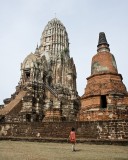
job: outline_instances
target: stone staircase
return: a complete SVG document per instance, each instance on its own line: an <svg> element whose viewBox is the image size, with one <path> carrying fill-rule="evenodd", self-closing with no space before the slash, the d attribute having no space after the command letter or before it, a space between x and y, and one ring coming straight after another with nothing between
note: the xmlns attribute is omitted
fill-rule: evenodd
<svg viewBox="0 0 128 160"><path fill-rule="evenodd" d="M17 107L19 103L21 103L22 98L26 95L27 91L20 91L12 101L4 107L5 108L0 109L0 116L6 115L12 111L13 109Z"/></svg>
<svg viewBox="0 0 128 160"><path fill-rule="evenodd" d="M58 97L58 95L56 91L51 87L44 83L43 82L44 87L48 89L55 97Z"/></svg>

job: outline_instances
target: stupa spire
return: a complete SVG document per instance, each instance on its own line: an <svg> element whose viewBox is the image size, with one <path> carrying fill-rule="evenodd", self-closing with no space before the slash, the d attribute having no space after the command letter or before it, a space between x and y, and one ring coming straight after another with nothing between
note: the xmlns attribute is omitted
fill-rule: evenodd
<svg viewBox="0 0 128 160"><path fill-rule="evenodd" d="M108 42L107 41L106 37L104 32L100 32L99 35L99 39L97 47L98 47L97 50L99 53L102 49L102 52L104 48L107 52L107 50L110 51Z"/></svg>

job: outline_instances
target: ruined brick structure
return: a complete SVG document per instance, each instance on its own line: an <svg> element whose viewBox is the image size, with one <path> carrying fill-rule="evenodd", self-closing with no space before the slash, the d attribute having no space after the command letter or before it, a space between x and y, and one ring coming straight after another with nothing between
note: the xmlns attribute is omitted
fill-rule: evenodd
<svg viewBox="0 0 128 160"><path fill-rule="evenodd" d="M118 143L127 142L128 136L128 93L124 84L122 76L118 72L116 62L114 57L110 52L109 45L103 32L100 33L97 49L97 54L92 59L91 74L87 79L87 84L85 90L85 92L81 98L78 95L76 85L76 76L77 78L76 70L73 58L70 58L69 51L69 43L67 31L62 23L58 19L54 18L47 24L42 34L40 44L36 49L34 53L30 53L25 59L21 65L21 77L15 92L11 97L4 100L4 105L0 105L0 139L10 139L19 140L23 139L34 140L41 140L58 138L66 140L73 125L76 130L77 138L83 140L93 139L94 141L107 140L110 144L114 140Z"/></svg>
<svg viewBox="0 0 128 160"><path fill-rule="evenodd" d="M116 62L114 56L110 53L109 44L108 44L104 33L102 31L99 35L99 40L97 48L97 54L93 56L92 60L91 69L91 76L88 77L84 95L81 98L81 109L79 115L79 119L82 120L96 120L115 119L127 119L128 117L128 93L124 84L123 83L122 79L123 81L122 75L118 73Z"/></svg>
<svg viewBox="0 0 128 160"><path fill-rule="evenodd" d="M105 121L86 121L82 122L78 121L73 122L38 122L28 123L30 122L24 123L2 123L0 126L0 139L8 138L6 139L23 140L21 139L28 140L36 140L37 137L39 142L40 140L44 141L46 140L50 141L55 138L64 140L65 138L65 142L67 142L67 138L72 127L73 126L74 126L76 130L77 142L78 142L83 139L88 141L90 139L95 141L106 140L110 140L109 143L110 144L114 143L110 141L117 140L117 143L125 143L121 140L125 140L125 141L128 145L128 120L107 120Z"/></svg>
<svg viewBox="0 0 128 160"><path fill-rule="evenodd" d="M21 65L21 77L18 86L16 87L16 91L10 98L5 100L5 105L0 111L1 121L10 122L23 122L30 121L28 122L41 121L72 121L76 120L77 114L79 110L80 102L76 87L76 68L74 63L73 58L70 58L69 49L69 42L68 35L66 29L62 23L56 18L49 21L44 30L41 37L40 44L36 49L34 53L30 53L25 59Z"/></svg>
<svg viewBox="0 0 128 160"><path fill-rule="evenodd" d="M56 18L54 18L47 24L41 36L40 45L36 48L34 53L30 53L25 59L21 65L21 77L15 92L11 97L4 100L4 106L0 105L0 122L11 123L42 122L53 122L57 121L61 122L66 121L81 121L112 120L119 119L121 120L128 119L128 93L124 84L123 83L121 74L118 73L116 62L114 56L110 52L109 44L108 44L104 33L102 31L99 36L99 40L97 48L97 53L92 59L91 71L91 75L87 79L87 84L84 95L80 98L77 93L76 80L77 75L76 72L76 68L73 60L70 56L69 51L69 44L68 35L66 29L62 23Z"/></svg>

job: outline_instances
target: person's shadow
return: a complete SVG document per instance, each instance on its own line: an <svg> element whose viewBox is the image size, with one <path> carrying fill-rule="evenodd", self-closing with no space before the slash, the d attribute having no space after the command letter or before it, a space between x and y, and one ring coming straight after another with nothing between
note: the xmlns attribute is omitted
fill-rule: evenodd
<svg viewBox="0 0 128 160"><path fill-rule="evenodd" d="M82 151L82 149L77 149L74 151L78 152Z"/></svg>

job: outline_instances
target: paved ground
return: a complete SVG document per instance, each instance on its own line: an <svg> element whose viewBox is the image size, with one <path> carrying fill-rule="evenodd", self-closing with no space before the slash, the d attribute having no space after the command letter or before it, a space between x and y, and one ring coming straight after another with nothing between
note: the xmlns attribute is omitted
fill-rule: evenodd
<svg viewBox="0 0 128 160"><path fill-rule="evenodd" d="M128 160L128 146L106 145L81 144L81 143L76 144L76 152L72 152L71 149L71 144L67 143L52 143L34 142L30 142L12 141L0 141L0 160Z"/></svg>

